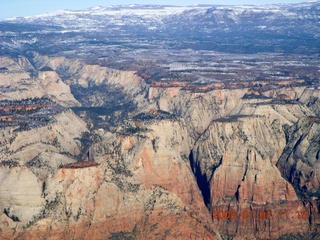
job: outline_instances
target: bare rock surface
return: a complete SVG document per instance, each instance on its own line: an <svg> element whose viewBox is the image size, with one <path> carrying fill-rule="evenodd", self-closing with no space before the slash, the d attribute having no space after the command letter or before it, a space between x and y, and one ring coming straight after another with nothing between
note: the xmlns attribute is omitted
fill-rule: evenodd
<svg viewBox="0 0 320 240"><path fill-rule="evenodd" d="M319 146L318 91L299 84L295 87L289 82L283 81L278 89L273 88L251 89L248 83L241 88L231 84L229 88L218 84L207 86L190 86L182 82L168 84L146 81L134 71L122 71L63 57L49 57L34 53L31 59L20 57L16 59L1 57L0 63L5 69L0 72L1 84L0 98L8 105L19 104L19 100L31 97L47 97L55 102L60 110L51 114L47 122L28 128L18 127L23 116L47 112L45 105L27 111L25 106L15 112L4 106L1 110L6 114L1 118L0 151L0 239L134 239L275 239L283 236L316 234L319 221ZM19 118L10 118L16 114Z"/></svg>

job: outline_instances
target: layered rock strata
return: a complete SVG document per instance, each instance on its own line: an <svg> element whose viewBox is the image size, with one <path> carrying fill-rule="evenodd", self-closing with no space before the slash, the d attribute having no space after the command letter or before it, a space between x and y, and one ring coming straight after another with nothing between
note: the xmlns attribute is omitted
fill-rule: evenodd
<svg viewBox="0 0 320 240"><path fill-rule="evenodd" d="M31 239L36 237L48 239L221 239L220 235L237 239L249 238L273 239L290 234L304 236L303 234L316 234L319 221L319 173L318 120L319 91L303 86L303 81L295 86L283 81L277 88L250 89L251 83L241 88L223 89L223 85L216 89L178 84L149 84L132 71L122 71L59 57L48 57L34 54L32 60L21 57L17 59L1 58L0 62L7 70L1 72L1 100L17 100L29 97L48 97L64 107L82 107L76 116L69 108L57 113L48 124L26 130L10 126L1 128L0 139L0 239ZM116 99L120 107L108 112L98 112L113 103L111 98ZM101 127L93 122L98 120L102 126L116 119L113 128ZM96 111L95 119L87 112ZM84 93L95 93L88 96Z"/></svg>

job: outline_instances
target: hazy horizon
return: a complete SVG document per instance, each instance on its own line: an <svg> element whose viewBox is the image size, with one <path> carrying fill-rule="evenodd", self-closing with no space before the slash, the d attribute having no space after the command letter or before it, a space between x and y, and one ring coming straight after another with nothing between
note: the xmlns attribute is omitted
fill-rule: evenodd
<svg viewBox="0 0 320 240"><path fill-rule="evenodd" d="M62 9L74 10L78 10L86 8L93 7L98 5L102 6L135 4L168 5L184 6L198 4L225 5L251 5L274 4L278 4L284 3L284 4L305 2L307 1L295 0L263 0L258 2L253 0L226 0L221 3L221 1L213 0L215 1L205 0L200 2L196 2L193 0L184 0L186 1L178 0L164 0L160 2L162 3L152 2L151 4L149 0L142 0L138 1L130 0L108 1L102 0L94 0L90 1L80 0L71 0L67 1L63 0L55 0L46 1L45 3L41 0L11 0L13 1L0 2L0 19L4 19L14 17L19 17L30 16L52 12Z"/></svg>

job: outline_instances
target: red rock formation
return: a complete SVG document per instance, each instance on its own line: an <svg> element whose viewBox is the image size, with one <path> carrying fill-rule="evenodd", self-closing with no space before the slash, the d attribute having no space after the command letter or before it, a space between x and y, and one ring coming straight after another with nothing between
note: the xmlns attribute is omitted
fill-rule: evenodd
<svg viewBox="0 0 320 240"><path fill-rule="evenodd" d="M261 238L277 238L283 234L290 233L307 232L309 229L309 222L310 212L297 197L293 187L281 177L279 170L271 163L269 159L263 159L253 150L249 150L248 155L248 163L236 166L232 163L231 158L227 155L223 156L222 164L214 174L212 181L211 194L211 205L214 222L218 225L220 232L235 236L253 236ZM236 216L233 220L231 216L217 216L217 211L233 211Z"/></svg>

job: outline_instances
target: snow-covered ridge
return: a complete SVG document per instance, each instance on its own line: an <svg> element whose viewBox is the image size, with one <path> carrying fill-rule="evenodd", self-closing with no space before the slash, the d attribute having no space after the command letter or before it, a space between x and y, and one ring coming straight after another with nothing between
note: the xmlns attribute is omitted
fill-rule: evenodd
<svg viewBox="0 0 320 240"><path fill-rule="evenodd" d="M264 12L266 11L271 12L277 12L282 11L286 8L293 8L306 7L315 4L320 3L319 1L310 1L297 4L284 4L262 5L205 5L197 4L189 6L181 6L159 5L141 5L135 4L127 5L105 6L107 7L100 6L96 6L81 10L59 10L49 13L32 16L24 17L16 17L5 20L12 21L24 19L28 21L36 19L52 17L60 17L64 15L100 15L112 16L116 15L120 16L131 15L147 17L148 16L159 17L163 17L181 13L187 10L204 10L212 8L219 10L231 10L237 13L242 13L243 11Z"/></svg>
<svg viewBox="0 0 320 240"><path fill-rule="evenodd" d="M138 5L134 4L130 5L106 6L96 6L81 10L60 10L50 13L33 16L12 18L5 21L20 23L34 23L44 25L53 25L70 28L99 29L108 26L132 26L143 25L150 30L159 29L164 25L168 26L178 24L187 26L194 25L199 22L203 25L206 25L208 29L219 27L227 29L238 24L248 22L257 23L256 28L263 29L269 26L271 30L275 20L284 19L291 21L295 19L319 19L320 11L320 1L295 4L251 5L243 5L239 6L229 5L203 5L181 6L159 5ZM314 26L312 31L317 30L317 26Z"/></svg>
<svg viewBox="0 0 320 240"><path fill-rule="evenodd" d="M49 13L32 16L22 17L15 17L6 20L12 21L20 19L24 19L28 20L44 18L49 17L56 17L64 15L131 15L146 16L150 15L159 16L165 16L182 13L184 11L191 8L210 8L208 7L187 7L171 6L149 5L122 5L118 6L109 6L107 7L97 6L81 10L59 10Z"/></svg>

